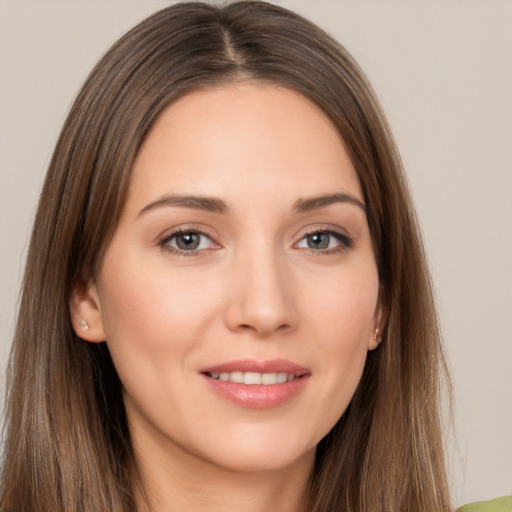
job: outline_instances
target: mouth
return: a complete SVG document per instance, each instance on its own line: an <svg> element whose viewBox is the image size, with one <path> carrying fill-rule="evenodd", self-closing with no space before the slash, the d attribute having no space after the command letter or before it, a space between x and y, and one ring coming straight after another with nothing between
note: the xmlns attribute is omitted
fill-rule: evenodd
<svg viewBox="0 0 512 512"><path fill-rule="evenodd" d="M234 371L235 372L206 372L205 375L215 380L226 382L230 382L248 385L263 385L267 386L271 385L282 384L302 377L305 375L295 375L294 373L278 372L267 373Z"/></svg>
<svg viewBox="0 0 512 512"><path fill-rule="evenodd" d="M252 360L243 360L226 363L205 369L200 372L204 377L215 394L238 406L256 409L268 409L282 404L297 396L306 386L311 373L308 369L285 360L258 361Z"/></svg>

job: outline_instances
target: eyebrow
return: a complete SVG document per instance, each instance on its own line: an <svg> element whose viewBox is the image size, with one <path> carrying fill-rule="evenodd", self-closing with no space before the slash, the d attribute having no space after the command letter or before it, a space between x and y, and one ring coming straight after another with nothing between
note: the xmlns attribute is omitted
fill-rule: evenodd
<svg viewBox="0 0 512 512"><path fill-rule="evenodd" d="M360 208L366 213L366 208L363 202L351 195L346 193L333 193L335 194L322 195L311 198L297 200L294 204L293 210L297 212L307 212L324 208L335 203L348 203L356 206Z"/></svg>
<svg viewBox="0 0 512 512"><path fill-rule="evenodd" d="M148 204L139 212L138 217L149 211L153 210L157 208L166 206L171 207L175 206L216 213L223 214L227 213L229 209L226 203L218 198L202 196L166 195Z"/></svg>
<svg viewBox="0 0 512 512"><path fill-rule="evenodd" d="M228 205L222 200L218 198L203 196L166 195L145 206L138 214L139 217L144 214L152 210L162 207L180 207L221 214L226 214L229 210ZM366 208L362 201L351 195L346 193L333 193L335 194L322 195L305 199L298 199L293 206L293 211L302 213L321 209L336 203L348 203L356 206L366 212Z"/></svg>

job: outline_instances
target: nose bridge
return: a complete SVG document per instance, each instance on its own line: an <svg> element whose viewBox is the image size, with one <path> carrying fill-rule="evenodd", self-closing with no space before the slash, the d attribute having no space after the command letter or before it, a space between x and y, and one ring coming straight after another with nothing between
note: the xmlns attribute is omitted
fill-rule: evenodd
<svg viewBox="0 0 512 512"><path fill-rule="evenodd" d="M287 331L295 327L297 319L293 294L293 280L290 269L287 264L286 256L274 242L260 238L254 239L248 244L239 250L234 264L235 268L234 277L236 281L233 294L228 309L228 322L231 329L236 330L250 331L260 336L265 336L277 331Z"/></svg>

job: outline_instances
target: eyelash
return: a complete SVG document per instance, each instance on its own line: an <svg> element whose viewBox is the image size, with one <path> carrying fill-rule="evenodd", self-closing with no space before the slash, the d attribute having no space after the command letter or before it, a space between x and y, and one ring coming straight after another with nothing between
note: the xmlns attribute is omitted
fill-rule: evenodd
<svg viewBox="0 0 512 512"><path fill-rule="evenodd" d="M175 254L179 256L189 257L190 256L198 256L203 255L206 249L196 250L183 250L176 247L171 246L170 243L171 241L180 235L190 234L203 236L210 240L213 245L213 242L210 235L200 230L196 229L178 229L173 232L169 235L163 238L158 244L166 251L172 254Z"/></svg>
<svg viewBox="0 0 512 512"><path fill-rule="evenodd" d="M300 240L299 243L308 237L317 234L324 234L335 238L339 243L339 245L333 248L322 249L302 248L309 253L315 255L328 255L337 254L345 251L353 247L354 243L352 238L345 234L339 231L331 229L313 229L305 233Z"/></svg>
<svg viewBox="0 0 512 512"><path fill-rule="evenodd" d="M331 229L313 229L310 231L306 232L294 246L306 239L308 237L317 234L324 234L335 238L340 244L333 248L322 249L302 248L306 252L313 255L330 255L340 253L353 247L353 239L341 232ZM170 245L171 241L180 235L190 234L203 236L210 240L211 245L214 243L209 234L197 229L180 229L173 232L159 241L158 245L168 252L180 256L188 257L191 256L197 257L203 255L208 249L200 249L184 250Z"/></svg>

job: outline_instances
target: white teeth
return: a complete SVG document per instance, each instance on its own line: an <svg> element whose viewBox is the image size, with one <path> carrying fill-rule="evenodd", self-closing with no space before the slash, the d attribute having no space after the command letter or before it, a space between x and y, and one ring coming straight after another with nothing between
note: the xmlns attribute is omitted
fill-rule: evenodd
<svg viewBox="0 0 512 512"><path fill-rule="evenodd" d="M248 385L272 385L284 383L295 379L297 377L293 374L289 374L285 372L271 373L247 372L236 371L228 373L229 372L212 373L208 374L212 379L223 381L228 381L236 383L242 383Z"/></svg>
<svg viewBox="0 0 512 512"><path fill-rule="evenodd" d="M266 385L270 385L277 384L277 373L270 373L266 374L262 374L261 379L261 383Z"/></svg>
<svg viewBox="0 0 512 512"><path fill-rule="evenodd" d="M277 382L279 383L283 383L287 381L288 379L288 374L283 372L279 372L277 375Z"/></svg>
<svg viewBox="0 0 512 512"><path fill-rule="evenodd" d="M232 372L230 375L230 379L228 379L232 382L239 383L243 383L244 381L244 373L240 371L235 371L237 372Z"/></svg>
<svg viewBox="0 0 512 512"><path fill-rule="evenodd" d="M244 384L255 385L260 385L262 380L262 376L260 373L252 372L245 372L244 375L244 381L243 379Z"/></svg>

